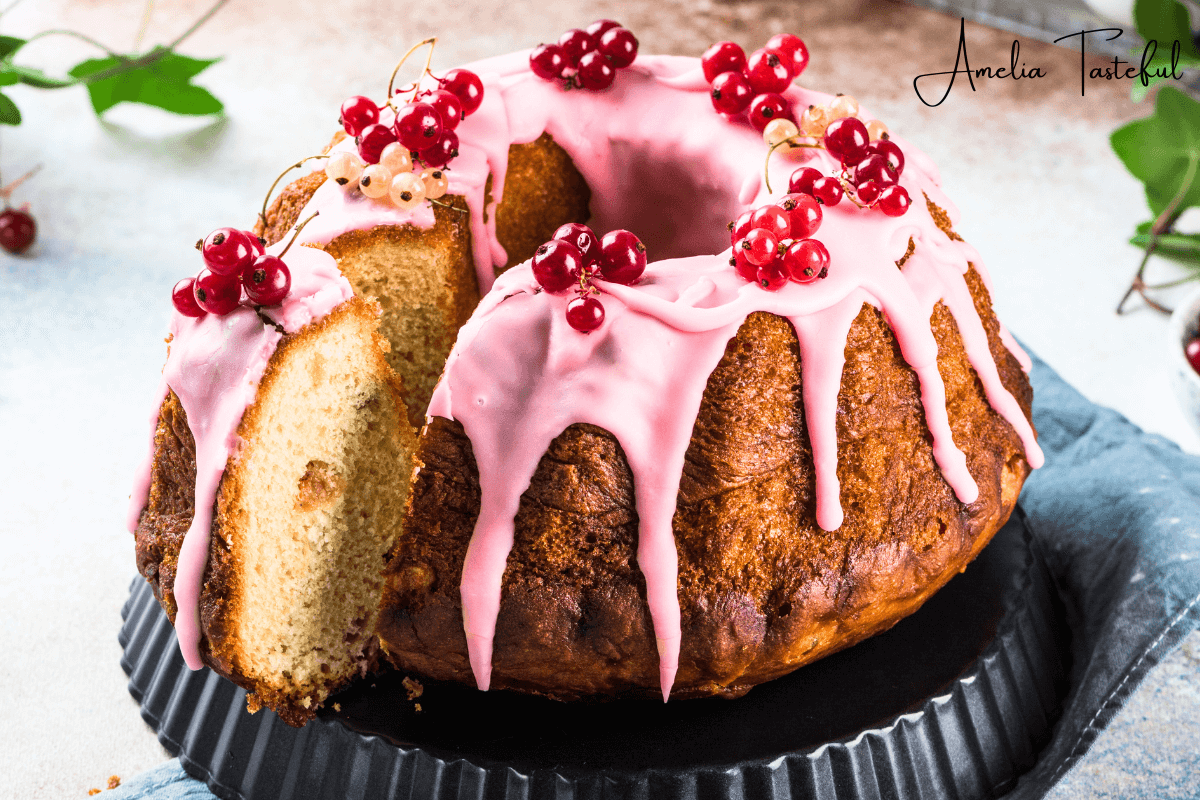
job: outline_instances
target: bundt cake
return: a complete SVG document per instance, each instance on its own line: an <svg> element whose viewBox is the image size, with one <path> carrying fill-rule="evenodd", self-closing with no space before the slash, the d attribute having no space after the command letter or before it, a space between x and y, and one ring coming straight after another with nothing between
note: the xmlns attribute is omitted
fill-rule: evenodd
<svg viewBox="0 0 1200 800"><path fill-rule="evenodd" d="M777 95L801 125L767 127L767 140L746 121L714 112L712 59L639 56L596 92L582 77L547 80L541 49L471 64L479 89L459 125L453 162L425 174L426 193L400 168L438 157L406 146L371 150L372 131L334 138L317 170L286 186L256 222L265 260L285 258L291 283L281 304L232 300L227 313L177 305L148 456L130 500L139 567L173 621L188 665L206 664L251 691L250 700L300 725L340 686L385 662L418 675L569 699L598 696L729 697L886 629L914 610L974 557L1008 518L1029 468L1040 464L1021 352L992 312L984 264L951 227L956 212L939 188L936 169L914 146L891 136L904 160L888 181L916 202L887 210L847 169L829 132L848 102L790 84ZM820 268L781 279L745 268L752 241L742 214L780 201L764 178L801 165L828 180L800 188L823 201L818 249L803 250ZM653 258L638 281L606 279L602 261L572 272L573 291L551 286L534 268L560 225L585 222L598 231L630 229ZM394 168L391 195L370 186L372 159ZM588 334L566 310L583 299L594 305ZM409 107L375 109L399 131ZM440 85L427 71L413 96ZM198 277L188 296L216 283Z"/></svg>

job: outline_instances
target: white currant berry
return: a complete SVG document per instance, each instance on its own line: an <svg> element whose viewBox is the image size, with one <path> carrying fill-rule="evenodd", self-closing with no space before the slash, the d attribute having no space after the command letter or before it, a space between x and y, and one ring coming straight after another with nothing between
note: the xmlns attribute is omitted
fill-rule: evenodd
<svg viewBox="0 0 1200 800"><path fill-rule="evenodd" d="M325 171L327 178L342 186L346 186L357 182L360 178L365 165L361 158L356 154L350 152L342 151L331 155L327 161Z"/></svg>
<svg viewBox="0 0 1200 800"><path fill-rule="evenodd" d="M387 194L392 180L392 174L387 168L379 164L374 164L366 167L359 179L359 188L364 195L371 198L380 198Z"/></svg>
<svg viewBox="0 0 1200 800"><path fill-rule="evenodd" d="M780 145L780 149L790 149L782 143L799 135L800 131L794 122L785 118L777 118L768 123L763 132L764 141L770 146Z"/></svg>
<svg viewBox="0 0 1200 800"><path fill-rule="evenodd" d="M800 128L804 134L808 136L819 137L823 135L825 129L832 120L829 116L825 108L818 106L811 106L803 112L800 124Z"/></svg>
<svg viewBox="0 0 1200 800"><path fill-rule="evenodd" d="M448 189L448 179L444 170L432 168L427 168L422 172L420 176L425 188L425 197L428 199L438 199L445 195Z"/></svg>
<svg viewBox="0 0 1200 800"><path fill-rule="evenodd" d="M882 121L876 120L872 120L866 125L870 141L876 141L882 139L884 135L888 133L888 128Z"/></svg>
<svg viewBox="0 0 1200 800"><path fill-rule="evenodd" d="M856 99L852 96L843 94L839 94L829 103L829 121L858 115L859 105Z"/></svg>
<svg viewBox="0 0 1200 800"><path fill-rule="evenodd" d="M397 141L385 146L381 154L379 164L384 167L394 176L406 172L411 172L413 167L411 152Z"/></svg>
<svg viewBox="0 0 1200 800"><path fill-rule="evenodd" d="M423 202L426 198L426 191L425 184L419 176L412 172L406 172L395 176L392 180L389 191L390 197L394 205L403 210L411 210Z"/></svg>

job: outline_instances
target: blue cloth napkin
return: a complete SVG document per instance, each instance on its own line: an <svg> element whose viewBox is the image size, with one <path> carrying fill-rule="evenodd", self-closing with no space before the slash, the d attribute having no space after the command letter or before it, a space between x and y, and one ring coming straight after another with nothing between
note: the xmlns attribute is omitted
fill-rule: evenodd
<svg viewBox="0 0 1200 800"><path fill-rule="evenodd" d="M1017 509L1045 555L1066 606L1073 637L1070 690L1051 742L1011 795L1015 800L1042 798L1090 746L1148 672L1200 623L1200 459L1182 453L1175 444L1159 436L1146 434L1115 411L1092 404L1033 355L1034 422L1047 457L1045 466L1030 476ZM103 795L114 800L214 800L204 784L187 776L175 759Z"/></svg>

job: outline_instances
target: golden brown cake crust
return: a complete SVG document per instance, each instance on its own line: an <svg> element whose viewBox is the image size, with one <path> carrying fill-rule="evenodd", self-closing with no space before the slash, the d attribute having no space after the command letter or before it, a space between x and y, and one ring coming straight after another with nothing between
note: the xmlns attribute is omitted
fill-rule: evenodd
<svg viewBox="0 0 1200 800"><path fill-rule="evenodd" d="M839 469L846 523L836 532L822 532L815 522L811 452L802 413L799 355L794 332L785 320L760 312L748 317L708 382L686 460L675 519L683 641L674 697L742 694L749 688L880 632L912 612L975 556L1009 516L1028 468L1017 434L988 404L947 309L939 303L932 318L954 437L980 487L979 499L966 506L957 500L934 463L917 384L880 312L864 305L849 334L837 418ZM631 474L619 445L604 429L574 424L553 442L520 502L513 550L508 560L494 646L492 685L568 699L590 695L657 695L657 652L636 557L637 523ZM462 564L479 506L478 473L469 442L459 424L435 417L422 434L406 534L389 565L379 634L393 664L436 678L473 683L462 626L459 586ZM973 268L967 276L1003 381L1029 415L1032 391L1016 360L1002 344L984 285Z"/></svg>
<svg viewBox="0 0 1200 800"><path fill-rule="evenodd" d="M262 706L271 708L292 726L302 725L314 716L320 701L333 687L324 687L320 697L306 697L276 691L248 677L239 668L238 643L232 635L237 615L255 611L236 607L241 567L231 542L238 536L235 521L239 514L237 459L229 460L218 491L199 605L201 638L199 651L205 665L249 691L248 704L253 711ZM173 391L169 391L160 408L155 436L149 496L135 533L136 563L173 624L177 611L173 588L179 551L195 511L196 448L183 406ZM373 328L378 322L378 309L374 304L354 298L335 309L323 319L281 340L259 384L258 398L270 393L277 374L275 367L290 349L301 347L345 316L354 315ZM398 382L379 351L376 367L398 408L402 407ZM258 400L248 408L238 429L240 437L252 426L260 404ZM365 655L359 672L374 668L378 654L374 644Z"/></svg>

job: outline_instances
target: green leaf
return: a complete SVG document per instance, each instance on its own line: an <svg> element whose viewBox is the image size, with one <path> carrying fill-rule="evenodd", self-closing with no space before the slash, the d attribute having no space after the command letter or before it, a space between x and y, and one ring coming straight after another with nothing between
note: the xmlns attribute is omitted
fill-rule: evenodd
<svg viewBox="0 0 1200 800"><path fill-rule="evenodd" d="M1189 16L1186 7L1177 0L1136 0L1133 11L1134 20L1137 32L1145 41L1155 40L1159 45L1155 59L1156 63L1165 56L1163 63L1169 65L1172 42L1179 41L1182 56L1189 58L1194 61L1200 61L1200 51L1193 39Z"/></svg>
<svg viewBox="0 0 1200 800"><path fill-rule="evenodd" d="M75 85L77 81L52 77L47 75L39 69L12 64L6 67L6 74L14 74L20 83L43 89L52 89L63 88Z"/></svg>
<svg viewBox="0 0 1200 800"><path fill-rule="evenodd" d="M0 58L6 58L12 55L26 43L26 40L10 36L0 35Z"/></svg>
<svg viewBox="0 0 1200 800"><path fill-rule="evenodd" d="M142 59L124 60L113 57L93 59L80 63L70 70L70 75L86 83L95 112L99 115L121 102L133 102L157 107L173 113L188 115L204 115L218 113L223 109L223 104L207 90L191 83L191 79L219 59L206 60L189 58L170 51L158 51L147 55L154 60L144 64L139 63Z"/></svg>
<svg viewBox="0 0 1200 800"><path fill-rule="evenodd" d="M1114 150L1131 173L1144 183L1147 201L1156 218L1180 191L1192 164L1196 164L1192 181L1180 201L1178 211L1200 204L1200 104L1172 86L1164 86L1157 94L1154 113L1150 116L1127 124L1114 132L1110 141Z"/></svg>
<svg viewBox="0 0 1200 800"><path fill-rule="evenodd" d="M1159 236L1155 254L1181 263L1189 267L1200 270L1200 234L1183 234L1170 233ZM1140 233L1130 239L1130 243L1144 250L1149 245L1150 237L1148 233Z"/></svg>
<svg viewBox="0 0 1200 800"><path fill-rule="evenodd" d="M0 92L0 124L11 125L19 125L21 121L21 115L19 109L11 99Z"/></svg>

